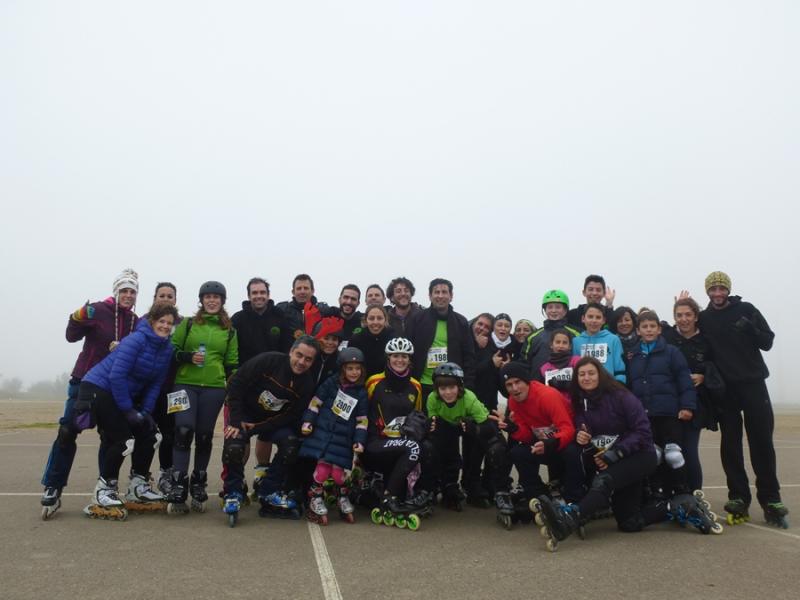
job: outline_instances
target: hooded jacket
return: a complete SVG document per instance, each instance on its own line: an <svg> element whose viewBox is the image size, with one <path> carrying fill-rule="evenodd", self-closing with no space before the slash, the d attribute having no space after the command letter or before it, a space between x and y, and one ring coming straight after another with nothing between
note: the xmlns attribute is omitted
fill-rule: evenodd
<svg viewBox="0 0 800 600"><path fill-rule="evenodd" d="M530 371L537 376L540 372L541 368L549 359L551 351L550 346L553 331L560 329L566 329L572 339L580 335L580 330L569 325L566 318L558 320L545 320L542 327L533 332L522 346L522 359L530 364Z"/></svg>
<svg viewBox="0 0 800 600"><path fill-rule="evenodd" d="M215 314L203 314L203 323L199 323L192 317L183 319L176 329L172 337L172 342L179 365L175 380L178 385L225 388L227 375L238 366L238 342L235 330L223 329L220 323L219 316ZM200 345L204 345L206 353L203 366L192 363L192 354L199 350Z"/></svg>
<svg viewBox="0 0 800 600"><path fill-rule="evenodd" d="M66 340L71 343L84 339L83 347L77 359L71 374L71 378L79 380L93 367L109 355L111 342L120 341L134 331L138 318L130 309L119 306L116 318L117 329L115 333L115 311L117 304L114 297L109 297L102 301L89 304L94 310L93 318L76 321L71 315L68 321L66 332Z"/></svg>
<svg viewBox="0 0 800 600"><path fill-rule="evenodd" d="M679 411L685 409L695 411L697 407L697 398L686 359L678 349L671 345L667 344L663 336L659 336L652 344L641 343L639 350L634 353L629 365L632 391L642 402L649 417L664 416L677 418Z"/></svg>
<svg viewBox="0 0 800 600"><path fill-rule="evenodd" d="M587 395L582 398L575 410L575 429L580 430L584 425L593 438L601 436L618 436L612 446L625 456L642 451L654 452L653 439L649 421L640 400L625 388L595 395Z"/></svg>
<svg viewBox="0 0 800 600"><path fill-rule="evenodd" d="M239 363L242 364L262 352L275 351L287 352L293 341L290 329L286 324L282 313L275 306L273 300L268 300L265 310L261 315L253 309L250 301L242 301L242 309L230 317L237 334Z"/></svg>
<svg viewBox="0 0 800 600"><path fill-rule="evenodd" d="M513 439L524 444L532 444L541 439L533 431L541 429L550 430L547 437L558 439L558 450L562 450L574 440L576 433L573 421L561 394L556 390L536 381L531 381L527 397L524 402L519 402L512 397L508 398L508 411L513 414L513 421L519 428L509 436Z"/></svg>
<svg viewBox="0 0 800 600"><path fill-rule="evenodd" d="M285 324L289 329L289 334L292 343L299 337L305 333L305 318L304 313L305 305L299 303L293 298L292 300L279 302L276 307L282 314L285 320ZM316 297L312 295L310 302L317 307L320 311L321 316L330 316L332 313L331 309L326 303L318 302Z"/></svg>
<svg viewBox="0 0 800 600"><path fill-rule="evenodd" d="M111 393L118 408L123 412L136 408L147 413L152 413L159 393L172 361L172 348L169 337L160 337L153 330L148 321L142 320L134 333L124 338L118 347L84 376L83 381L93 384Z"/></svg>
<svg viewBox="0 0 800 600"><path fill-rule="evenodd" d="M614 378L622 383L626 383L626 367L624 362L622 345L618 337L607 329L603 329L591 336L586 330L573 340L573 354L579 356L591 356L597 359Z"/></svg>

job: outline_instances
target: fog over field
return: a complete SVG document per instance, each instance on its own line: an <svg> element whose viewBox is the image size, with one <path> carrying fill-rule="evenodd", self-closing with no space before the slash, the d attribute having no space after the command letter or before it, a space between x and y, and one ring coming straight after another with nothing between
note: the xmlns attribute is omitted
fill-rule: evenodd
<svg viewBox="0 0 800 600"><path fill-rule="evenodd" d="M703 279L712 269L729 272L735 293L759 307L777 335L767 359L774 402L800 402L790 347L800 336L794 301L799 297L797 203L800 180L800 38L800 4L788 1L720 2L347 2L343 3L187 2L3 2L0 7L0 248L2 259L0 382L20 377L24 386L70 371L81 346L64 341L67 318L81 304L110 296L112 280L126 266L139 271L141 285L137 313L146 312L156 281L174 281L182 314L195 311L199 284L213 278L227 285L229 312L237 311L250 276L268 278L275 302L289 298L292 277L303 271L314 276L318 298L335 304L342 284L386 283L404 274L417 284L417 300L427 305L427 282L440 275L454 281L454 308L470 318L483 310L541 322L540 299L546 289L563 288L577 305L584 275L601 272L617 292L617 305L650 306L670 321L673 296L686 287L705 305Z"/></svg>

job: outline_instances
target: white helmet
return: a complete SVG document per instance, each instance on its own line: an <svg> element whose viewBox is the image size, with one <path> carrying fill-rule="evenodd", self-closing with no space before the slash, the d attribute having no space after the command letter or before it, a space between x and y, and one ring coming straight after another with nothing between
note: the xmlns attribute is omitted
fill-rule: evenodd
<svg viewBox="0 0 800 600"><path fill-rule="evenodd" d="M414 347L411 341L405 338L398 337L396 338L392 338L387 344L385 348L385 352L387 355L394 354L401 354L414 355Z"/></svg>

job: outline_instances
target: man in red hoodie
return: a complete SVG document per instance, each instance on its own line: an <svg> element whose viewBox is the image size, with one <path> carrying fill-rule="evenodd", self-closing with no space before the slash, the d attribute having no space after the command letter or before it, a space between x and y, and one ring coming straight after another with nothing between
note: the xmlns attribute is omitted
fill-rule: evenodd
<svg viewBox="0 0 800 600"><path fill-rule="evenodd" d="M501 368L500 375L504 386L509 395L507 416L496 412L492 418L498 422L499 428L509 434L511 459L519 474L519 482L527 499L550 493L539 475L539 468L543 463L550 467L551 479L562 478L564 499L570 502L577 502L583 495L583 477L580 459L580 450L575 442L576 433L571 413L564 403L563 396L556 390L533 380L526 364L514 361Z"/></svg>

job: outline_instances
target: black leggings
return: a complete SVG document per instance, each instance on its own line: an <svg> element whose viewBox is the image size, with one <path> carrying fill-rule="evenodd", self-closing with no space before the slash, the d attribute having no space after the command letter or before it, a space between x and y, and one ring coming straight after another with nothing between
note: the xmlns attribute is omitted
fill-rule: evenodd
<svg viewBox="0 0 800 600"><path fill-rule="evenodd" d="M470 441L464 444L464 453L470 453L470 458L466 461L469 465L469 472L465 472L463 477L470 491L480 487L480 468L482 459L485 456L493 491L506 490L511 466L507 446L493 422L489 421L475 425L475 433L465 433L460 425L448 423L438 418L436 429L431 435L432 444L436 454L432 463L443 486L457 482L462 462L459 450L459 440Z"/></svg>
<svg viewBox="0 0 800 600"><path fill-rule="evenodd" d="M363 457L364 466L369 470L383 473L385 482L385 490L393 496L405 497L407 486L407 477L418 463L421 467L421 476L417 483L417 488L430 491L430 475L432 471L432 466L429 462L429 452L424 444L404 437L398 438L378 438L368 441Z"/></svg>
<svg viewBox="0 0 800 600"><path fill-rule="evenodd" d="M100 453L103 458L100 468L100 475L106 480L118 480L121 467L124 461L123 453L126 448L126 441L132 438L135 440L132 456L132 471L147 478L154 453L155 433L151 431L132 430L124 415L117 405L111 393L90 383L83 382L80 387L79 398L93 401L97 419L97 425L101 442Z"/></svg>

